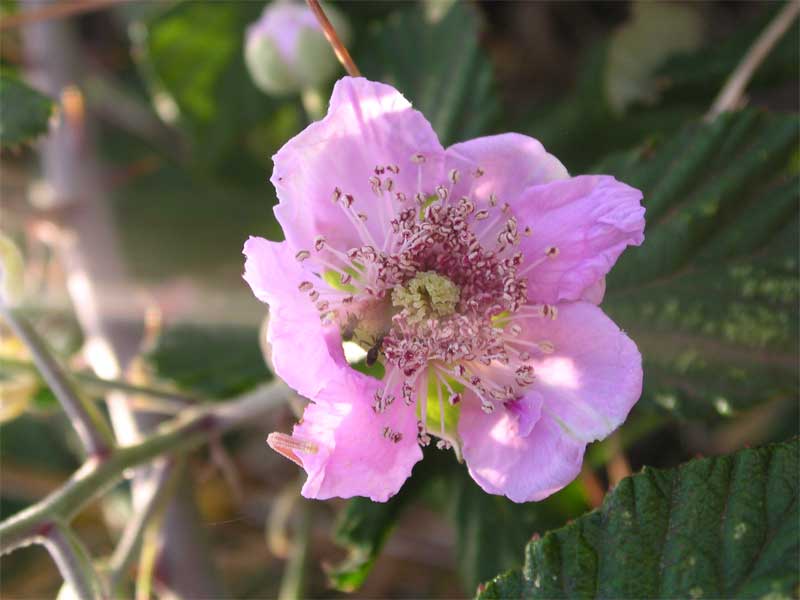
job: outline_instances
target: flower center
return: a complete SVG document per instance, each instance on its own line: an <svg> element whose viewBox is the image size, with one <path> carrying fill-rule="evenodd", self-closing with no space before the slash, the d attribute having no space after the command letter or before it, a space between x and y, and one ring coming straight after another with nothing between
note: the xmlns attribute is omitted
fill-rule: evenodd
<svg viewBox="0 0 800 600"><path fill-rule="evenodd" d="M407 319L410 324L416 324L434 318L446 317L454 313L460 297L460 289L447 277L432 271L420 272L403 285L396 286L392 292L392 303L394 307L406 311Z"/></svg>

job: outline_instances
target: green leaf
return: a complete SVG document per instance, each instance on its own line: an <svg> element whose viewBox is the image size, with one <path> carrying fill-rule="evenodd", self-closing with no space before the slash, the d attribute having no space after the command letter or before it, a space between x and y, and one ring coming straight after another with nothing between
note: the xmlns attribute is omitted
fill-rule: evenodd
<svg viewBox="0 0 800 600"><path fill-rule="evenodd" d="M504 497L485 493L470 477L463 465L459 465L453 488L453 516L456 534L456 557L459 571L465 590L474 591L479 583L504 570L521 566L520 549L538 533L562 525L570 515L580 514L588 509L577 482L542 502L517 504Z"/></svg>
<svg viewBox="0 0 800 600"><path fill-rule="evenodd" d="M246 69L243 54L243 43L246 27L257 19L264 5L258 2L227 1L223 2L181 2L147 21L147 35L140 41L143 71L153 86L157 104L164 104L164 97L171 99L178 110L180 121L192 135L195 141L194 150L200 160L221 161L230 152L238 157L225 166L239 170L243 159L240 142L253 134L253 130L269 122L279 104L254 86Z"/></svg>
<svg viewBox="0 0 800 600"><path fill-rule="evenodd" d="M666 62L658 73L665 101L672 102L678 100L695 99L707 106L743 58L748 50L779 12L784 8L785 2L763 3L762 12L745 26L738 28L729 36L721 40L706 44L694 52L676 55ZM748 93L769 88L781 83L794 81L800 68L800 55L797 51L800 41L800 24L796 19L788 32L784 34L759 67L748 85Z"/></svg>
<svg viewBox="0 0 800 600"><path fill-rule="evenodd" d="M380 553L401 515L409 505L418 500L421 494L432 482L450 457L439 451L428 451L422 461L415 466L411 477L397 494L384 503L377 503L365 498L359 497L349 500L347 505L337 518L333 536L337 543L348 549L348 555L346 559L328 570L329 583L338 590L350 592L356 590L364 583Z"/></svg>
<svg viewBox="0 0 800 600"><path fill-rule="evenodd" d="M375 25L366 39L358 41L355 54L363 71L368 78L389 83L398 88L431 123L444 145L485 134L498 105L493 86L491 65L478 43L478 20L474 10L465 3L457 2L438 20L418 6L406 8Z"/></svg>
<svg viewBox="0 0 800 600"><path fill-rule="evenodd" d="M731 416L769 398L796 396L798 372L798 241L798 183L796 157L799 124L796 116L771 116L756 110L721 116L714 124L693 124L669 138L607 160L593 170L610 174L643 191L647 225L643 246L626 251L608 277L604 309L637 342L644 357L646 402L657 404L681 416L711 420Z"/></svg>
<svg viewBox="0 0 800 600"><path fill-rule="evenodd" d="M172 381L181 389L215 399L225 399L245 392L271 378L259 349L257 330L245 327L223 326L200 326L189 324L181 324L166 330L159 338L156 347L147 354L147 360L158 377Z"/></svg>
<svg viewBox="0 0 800 600"><path fill-rule="evenodd" d="M28 142L47 132L50 118L54 109L54 103L50 98L33 89L6 70L1 70L0 75L0 125L0 145L5 148Z"/></svg>
<svg viewBox="0 0 800 600"><path fill-rule="evenodd" d="M795 596L800 577L797 567L800 556L800 514L798 506L798 440L759 449L746 449L729 456L696 460L671 470L644 469L643 473L624 479L605 500L602 507L527 545L523 570L500 576L488 583L478 597L483 600L502 598L780 598Z"/></svg>

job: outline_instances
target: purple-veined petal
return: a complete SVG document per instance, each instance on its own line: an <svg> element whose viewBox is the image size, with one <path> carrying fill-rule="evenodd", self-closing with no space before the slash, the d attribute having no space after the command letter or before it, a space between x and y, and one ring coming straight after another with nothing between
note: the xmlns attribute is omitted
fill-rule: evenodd
<svg viewBox="0 0 800 600"><path fill-rule="evenodd" d="M539 501L560 490L573 480L580 472L585 443L572 437L549 416L543 415L535 423L526 435L521 435L516 415L505 409L498 409L489 415L480 410L478 398L469 397L464 400L460 418L459 429L463 443L462 450L470 474L482 489L489 493L505 495L514 502Z"/></svg>
<svg viewBox="0 0 800 600"><path fill-rule="evenodd" d="M303 395L312 398L316 397L332 378L339 377L342 370L349 369L343 355L340 332L337 326L323 327L318 312L306 294L298 289L301 282L314 277L302 268L288 242L272 242L259 237L250 237L243 248L246 257L244 278L252 289L256 297L270 305L270 317L267 336L273 350L272 360L277 374L290 386Z"/></svg>
<svg viewBox="0 0 800 600"><path fill-rule="evenodd" d="M417 420L414 407L396 403L378 415L372 408L372 399L379 382L352 370L346 376L331 382L320 394L319 401L310 403L306 408L301 423L295 426L292 437L298 440L310 442L310 451L295 451L308 476L301 493L306 497L320 499L339 497L365 496L382 503L395 494L410 475L414 464L423 457L417 441Z"/></svg>
<svg viewBox="0 0 800 600"><path fill-rule="evenodd" d="M608 176L597 175L576 177L526 189L521 202L514 208L521 227L531 227L531 235L521 237L521 247L525 260L521 269L528 277L528 296L531 302L555 303L580 299L588 288L598 283L610 270L627 245L640 245L644 238L644 209L641 204L642 192Z"/></svg>
<svg viewBox="0 0 800 600"><path fill-rule="evenodd" d="M296 249L312 249L316 236L323 234L334 247L344 250L365 244L381 246L390 229L389 221L400 207L393 195L401 191L412 199L418 188L418 177L424 193L430 193L441 180L444 152L428 121L393 87L361 78L346 77L336 82L327 115L323 120L312 124L284 145L274 157L274 170L271 180L277 191L280 202L274 211L287 239ZM342 202L331 201L337 187L343 195L353 195L353 213L364 215L367 234L342 210ZM379 175L383 185L391 178L391 191L385 191L382 197L377 195L370 180L376 167L398 167L400 172L386 171ZM411 158L419 153L425 161L414 163Z"/></svg>
<svg viewBox="0 0 800 600"><path fill-rule="evenodd" d="M483 207L491 194L496 195L498 203L508 203L513 211L521 200L524 190L529 187L567 178L569 173L559 160L547 152L539 141L527 136L515 133L507 133L498 135L483 137L456 144L446 150L446 170L458 169L459 173L459 180L453 191L454 196L469 195L471 190L473 198ZM475 172L478 168L483 172L475 179Z"/></svg>
<svg viewBox="0 0 800 600"><path fill-rule="evenodd" d="M542 412L556 421L575 438L587 442L604 438L622 424L641 394L643 378L641 356L635 344L595 305L585 302L558 304L557 319L535 318L525 320L520 339L537 344L545 342L553 352L547 354L534 352L533 365L536 378L532 388L543 395Z"/></svg>

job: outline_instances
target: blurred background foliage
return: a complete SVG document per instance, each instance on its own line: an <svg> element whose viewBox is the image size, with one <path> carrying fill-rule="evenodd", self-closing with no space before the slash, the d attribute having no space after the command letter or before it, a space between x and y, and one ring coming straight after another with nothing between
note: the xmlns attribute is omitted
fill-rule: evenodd
<svg viewBox="0 0 800 600"><path fill-rule="evenodd" d="M609 277L604 309L637 341L644 355L645 395L619 434L592 446L581 478L543 503L521 505L481 492L451 454L431 450L402 491L385 505L364 500L309 502L298 497L298 469L265 448L266 432L289 429L298 407L288 405L262 424L188 458L189 495L226 593L236 597L328 597L358 590L362 597L466 597L496 574L522 566L526 542L585 514L621 476L648 466L670 469L698 455L717 455L788 439L798 434L798 176L800 172L797 119L800 30L796 22L761 66L748 89L748 108L705 124L701 118L740 59L784 4L755 2L653 3L642 2L512 3L428 1L424 2L337 2L351 26L351 54L366 76L396 85L428 118L444 144L512 129L538 138L574 173L610 173L644 191L647 210L646 244L625 254ZM250 233L279 240L281 233L272 215L271 155L311 119L299 97L268 98L252 84L242 56L245 28L259 17L263 2L130 1L62 21L75 39L81 91L125 272L121 295L142 297L159 312L158 325L135 362L129 382L167 388L190 402L221 402L271 378L258 343L264 310L241 281L243 242ZM65 293L66 274L48 244L41 176L35 150L49 124L66 110L25 83L26 59L18 29L2 35L0 75L3 227L21 245L26 261L24 309L93 397L106 393L77 354L84 340ZM3 426L0 430L1 481L0 510L5 518L54 489L77 465L75 442L53 398L33 371L22 347L6 335L2 345ZM60 578L44 552L34 548L1 558L3 598L54 596ZM123 484L78 519L78 530L96 555L107 553L129 513ZM489 588L487 598L534 591L527 567ZM564 544L575 543L576 527L586 527L593 540L604 535L599 512L554 534ZM139 329L144 316L124 302L100 308ZM529 545L529 561L556 571L547 541ZM663 471L677 487L684 478L702 481L705 467L693 463L684 471ZM603 509L612 521L627 505L621 486ZM3 13L15 14L19 3L2 2ZM168 569L155 570L155 580L169 581Z"/></svg>

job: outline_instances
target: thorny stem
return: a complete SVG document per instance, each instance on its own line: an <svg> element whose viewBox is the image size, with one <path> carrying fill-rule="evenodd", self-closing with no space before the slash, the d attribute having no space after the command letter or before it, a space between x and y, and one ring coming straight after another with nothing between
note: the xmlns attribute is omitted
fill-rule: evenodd
<svg viewBox="0 0 800 600"><path fill-rule="evenodd" d="M64 372L47 348L44 342L26 319L0 301L0 314L5 319L19 339L25 344L42 376L64 409L79 437L89 457L103 458L108 455L113 445L111 432L94 405L81 398Z"/></svg>
<svg viewBox="0 0 800 600"><path fill-rule="evenodd" d="M356 77L360 77L361 74L348 51L339 37L335 29L325 14L318 0L307 0L308 5L314 14L323 30L324 35L332 47L337 58L350 76Z"/></svg>
<svg viewBox="0 0 800 600"><path fill-rule="evenodd" d="M77 0L79 1L57 3L37 9L11 15L0 19L0 31L18 27L35 22L58 18L62 18L94 11L100 10L129 0Z"/></svg>
<svg viewBox="0 0 800 600"><path fill-rule="evenodd" d="M120 390L134 394L146 396L165 401L163 408L176 412L190 405L196 405L208 402L206 398L191 396L169 390L137 385L116 379L104 379L90 372L82 371L71 371L66 374L73 379L85 383L87 387L105 391L110 390ZM0 357L0 367L5 367L28 370L35 369L34 365L30 361Z"/></svg>
<svg viewBox="0 0 800 600"><path fill-rule="evenodd" d="M109 585L112 595L116 595L118 588L122 581L141 544L144 532L155 515L161 511L174 490L177 483L180 466L174 464L170 459L156 466L149 476L148 484L150 495L126 526L121 538L113 553L109 562Z"/></svg>
<svg viewBox="0 0 800 600"><path fill-rule="evenodd" d="M733 110L738 106L745 89L757 69L766 58L800 13L800 0L790 0L769 24L750 48L740 63L727 80L705 117L706 122L712 121L722 112Z"/></svg>
<svg viewBox="0 0 800 600"><path fill-rule="evenodd" d="M91 562L87 550L80 540L70 531L69 527L59 521L54 521L41 528L39 536L41 543L47 548L64 580L78 598L82 600L92 600L104 598L103 588Z"/></svg>
<svg viewBox="0 0 800 600"><path fill-rule="evenodd" d="M153 434L136 444L115 449L104 461L91 458L61 487L40 501L0 523L0 556L17 548L41 541L37 536L38 530L43 526L56 520L68 522L91 500L121 478L126 470L148 462L163 454L191 450L201 445L211 438L239 425L246 424L284 402L290 393L283 382L277 381L265 385L235 400L205 408L200 408L162 424Z"/></svg>

